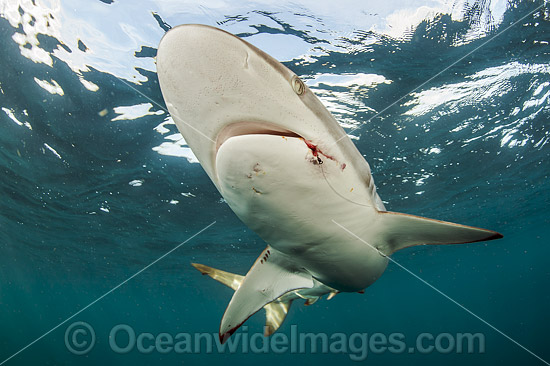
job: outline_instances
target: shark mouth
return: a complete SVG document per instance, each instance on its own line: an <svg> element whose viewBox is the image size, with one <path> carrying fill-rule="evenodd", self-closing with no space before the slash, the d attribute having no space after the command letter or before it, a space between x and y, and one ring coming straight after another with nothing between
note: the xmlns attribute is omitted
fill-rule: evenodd
<svg viewBox="0 0 550 366"><path fill-rule="evenodd" d="M306 139L298 134L275 124L266 122L238 122L229 125L222 129L222 130L218 135L216 143L216 154L222 144L232 137L255 134L260 135L272 135L286 137L290 137Z"/></svg>
<svg viewBox="0 0 550 366"><path fill-rule="evenodd" d="M342 172L346 167L345 163L340 163L332 156L323 151L315 144L311 141L293 131L281 127L273 123L265 122L237 122L228 125L218 134L215 152L216 156L220 148L227 140L233 137L248 135L264 135L279 136L287 138L297 138L303 141L309 150L310 150L313 157L311 160L314 164L323 164L323 159L326 158L334 161L338 163Z"/></svg>
<svg viewBox="0 0 550 366"><path fill-rule="evenodd" d="M323 152L311 141L293 131L284 128L272 123L266 122L236 122L225 127L218 135L216 143L216 155L222 144L232 137L247 135L269 135L293 138L298 138L304 141L304 142L310 150L317 163L321 164L322 162L320 155L322 155L328 159L336 161L334 157ZM346 164L341 164L341 170L345 169Z"/></svg>

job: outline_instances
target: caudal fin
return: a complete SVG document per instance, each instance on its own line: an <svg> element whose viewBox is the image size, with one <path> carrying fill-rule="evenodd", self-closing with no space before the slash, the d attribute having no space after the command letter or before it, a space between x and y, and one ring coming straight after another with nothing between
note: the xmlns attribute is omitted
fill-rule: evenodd
<svg viewBox="0 0 550 366"><path fill-rule="evenodd" d="M445 244L457 244L491 240L504 237L499 233L494 231L442 221L406 214L391 212L380 212L376 223L377 233L375 237L377 247L384 254L389 255L398 250L408 247L418 245Z"/></svg>
<svg viewBox="0 0 550 366"><path fill-rule="evenodd" d="M290 307L292 301L282 301L278 299L264 306L264 308L266 311L266 324L264 328L264 335L269 336L276 332L285 319Z"/></svg>

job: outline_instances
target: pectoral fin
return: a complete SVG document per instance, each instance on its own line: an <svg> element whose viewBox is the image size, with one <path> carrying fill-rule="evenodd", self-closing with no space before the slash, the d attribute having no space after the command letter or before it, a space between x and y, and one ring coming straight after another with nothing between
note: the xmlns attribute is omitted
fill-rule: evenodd
<svg viewBox="0 0 550 366"><path fill-rule="evenodd" d="M313 280L310 274L292 264L289 258L269 247L262 252L234 294L222 318L220 329L220 343L224 342L251 316L263 307L290 291L298 289L309 288L314 286ZM280 320L267 321L266 325L276 329L284 319L288 306L283 304L282 313L276 311L276 305L266 308L267 314L275 314Z"/></svg>
<svg viewBox="0 0 550 366"><path fill-rule="evenodd" d="M264 308L266 312L266 322L264 330L264 335L269 336L276 332L283 322L287 314L292 303L292 300L284 300L278 297L277 299L265 305ZM207 275L212 278L236 291L240 286L245 277L240 275L231 273L201 264L195 263L191 263L193 267L200 271L203 275Z"/></svg>
<svg viewBox="0 0 550 366"><path fill-rule="evenodd" d="M390 255L396 251L410 246L428 244L456 244L467 243L497 239L504 237L499 233L494 231L447 222L406 214L391 212L380 212L377 221L377 234L375 238L377 248L386 255Z"/></svg>

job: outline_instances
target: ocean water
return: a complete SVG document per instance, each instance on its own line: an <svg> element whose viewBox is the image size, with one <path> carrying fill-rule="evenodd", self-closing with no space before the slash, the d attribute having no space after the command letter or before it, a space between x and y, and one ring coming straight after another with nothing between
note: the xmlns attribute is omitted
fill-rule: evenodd
<svg viewBox="0 0 550 366"><path fill-rule="evenodd" d="M357 364L520 364L545 365L550 359L548 332L550 321L549 217L550 7L541 1L395 1L385 2L247 1L239 2L83 0L0 0L0 365L186 364ZM370 164L380 196L388 209L501 231L503 240L463 245L415 247L396 252L384 275L363 294L340 294L330 301L322 299L307 308L296 300L276 338L261 338L264 313L255 314L238 333L235 349L219 350L216 340L219 323L233 291L193 270L191 261L244 275L266 244L236 218L194 158L166 112L156 75L155 54L160 39L170 27L186 23L210 24L236 34L276 57L304 80L342 124ZM476 335L470 352L457 346L460 335ZM316 348L307 342L306 334L319 336Z"/></svg>

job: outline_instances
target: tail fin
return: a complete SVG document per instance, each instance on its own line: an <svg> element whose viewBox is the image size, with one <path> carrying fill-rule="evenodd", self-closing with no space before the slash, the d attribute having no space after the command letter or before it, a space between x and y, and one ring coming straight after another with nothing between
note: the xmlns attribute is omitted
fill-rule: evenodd
<svg viewBox="0 0 550 366"><path fill-rule="evenodd" d="M377 222L377 232L376 243L379 250L388 256L398 250L411 246L428 244L457 244L498 239L504 237L499 233L494 231L447 222L406 214L391 212L380 212Z"/></svg>
<svg viewBox="0 0 550 366"><path fill-rule="evenodd" d="M266 311L266 324L264 328L264 335L269 336L276 332L285 319L291 304L293 300L287 301L276 300L264 306L264 308Z"/></svg>
<svg viewBox="0 0 550 366"><path fill-rule="evenodd" d="M220 329L220 340L223 344L249 317L263 307L266 311L266 324L264 334L267 336L273 334L283 322L289 310L292 300L285 300L280 297L287 293L296 289L313 287L313 281L310 275L288 267L284 257L269 247L260 255L246 277L216 269L201 264L193 263L191 264L203 274L207 275L216 280L235 290L234 295L225 311Z"/></svg>

